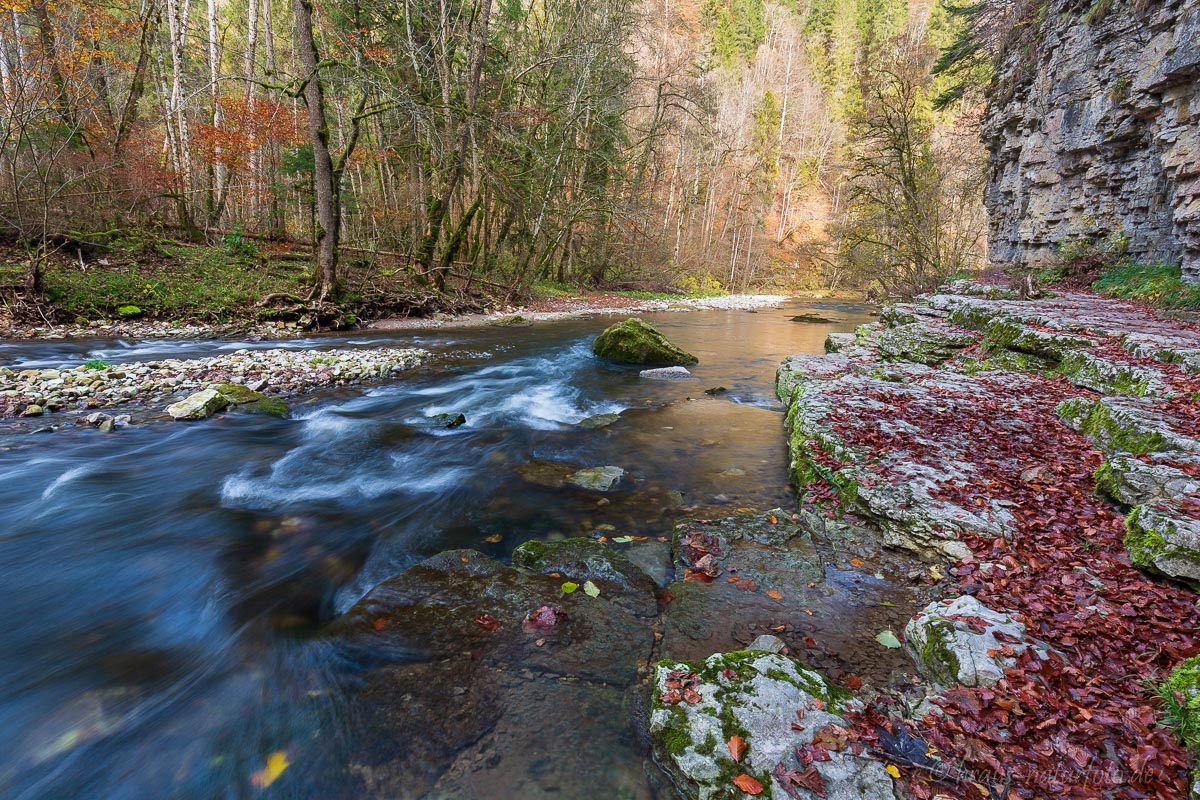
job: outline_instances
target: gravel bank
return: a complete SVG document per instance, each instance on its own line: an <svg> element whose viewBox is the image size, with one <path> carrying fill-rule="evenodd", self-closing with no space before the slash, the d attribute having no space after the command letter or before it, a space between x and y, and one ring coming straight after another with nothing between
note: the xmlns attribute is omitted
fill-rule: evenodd
<svg viewBox="0 0 1200 800"><path fill-rule="evenodd" d="M269 396L288 397L320 387L381 381L420 364L430 354L420 349L377 348L336 350L239 350L229 354L189 360L174 359L113 365L97 370L83 365L69 370L47 369L14 370L0 367L0 417L37 416L50 412L82 411L130 405L143 406L163 405L214 384L240 384Z"/></svg>

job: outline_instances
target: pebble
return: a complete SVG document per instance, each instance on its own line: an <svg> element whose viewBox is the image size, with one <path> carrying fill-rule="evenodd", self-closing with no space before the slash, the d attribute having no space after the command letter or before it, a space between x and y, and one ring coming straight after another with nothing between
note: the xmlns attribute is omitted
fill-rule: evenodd
<svg viewBox="0 0 1200 800"><path fill-rule="evenodd" d="M0 397L11 398L11 402L0 403L0 416L39 416L48 411L101 409L127 404L151 405L215 384L240 383L255 391L277 396L294 395L320 387L385 380L402 371L417 366L430 355L424 350L405 348L376 348L328 350L246 349L211 357L184 360L174 359L116 365L99 370L81 366L70 369L0 370ZM99 428L106 420L91 414L84 421ZM122 425L119 417L112 421L115 427Z"/></svg>

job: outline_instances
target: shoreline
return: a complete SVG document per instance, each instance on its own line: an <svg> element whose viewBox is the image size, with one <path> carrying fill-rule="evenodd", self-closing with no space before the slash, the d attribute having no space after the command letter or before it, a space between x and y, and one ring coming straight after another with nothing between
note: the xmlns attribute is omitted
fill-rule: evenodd
<svg viewBox="0 0 1200 800"><path fill-rule="evenodd" d="M264 322L205 323L180 320L93 320L86 324L20 325L0 318L0 341L18 342L97 339L193 339L197 340L240 339L251 341L286 341L317 334L481 326L491 324L519 324L523 321L545 321L627 313L729 309L751 310L779 305L790 300L855 302L853 292L810 292L790 295L760 294L732 294L706 298L644 299L604 293L542 298L523 306L510 306L492 313L452 315L439 313L431 317L386 317L351 328L336 330L310 330L299 327L296 323Z"/></svg>

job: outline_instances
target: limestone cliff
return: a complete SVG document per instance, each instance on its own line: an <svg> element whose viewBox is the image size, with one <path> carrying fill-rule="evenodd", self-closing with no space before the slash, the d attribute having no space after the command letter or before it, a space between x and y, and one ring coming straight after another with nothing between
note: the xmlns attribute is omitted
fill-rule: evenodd
<svg viewBox="0 0 1200 800"><path fill-rule="evenodd" d="M986 200L989 211L991 257L996 264L1041 265L1054 257L1057 243L1070 237L1121 232L1130 238L1130 253L1140 261L1182 264L1186 278L1200 282L1200 0L1048 0L1032 10L1023 34L1019 27L1001 60L983 131L992 160Z"/></svg>

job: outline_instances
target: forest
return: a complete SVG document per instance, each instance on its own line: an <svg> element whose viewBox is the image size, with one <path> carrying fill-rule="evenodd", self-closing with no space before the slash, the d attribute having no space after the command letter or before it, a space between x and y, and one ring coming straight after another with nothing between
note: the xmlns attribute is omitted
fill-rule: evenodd
<svg viewBox="0 0 1200 800"><path fill-rule="evenodd" d="M857 288L902 295L932 287L941 276L980 265L984 258L981 190L985 160L976 130L990 68L985 59L964 59L935 76L979 6L932 0L372 0L325 4L302 0L9 0L0 23L0 215L9 291L41 292L48 270L80 268L113 252L167 263L188 243L213 248L254 272L299 259L306 275L295 282L320 300L339 298L347 268L439 293L481 290L513 301L540 286L696 292Z"/></svg>

